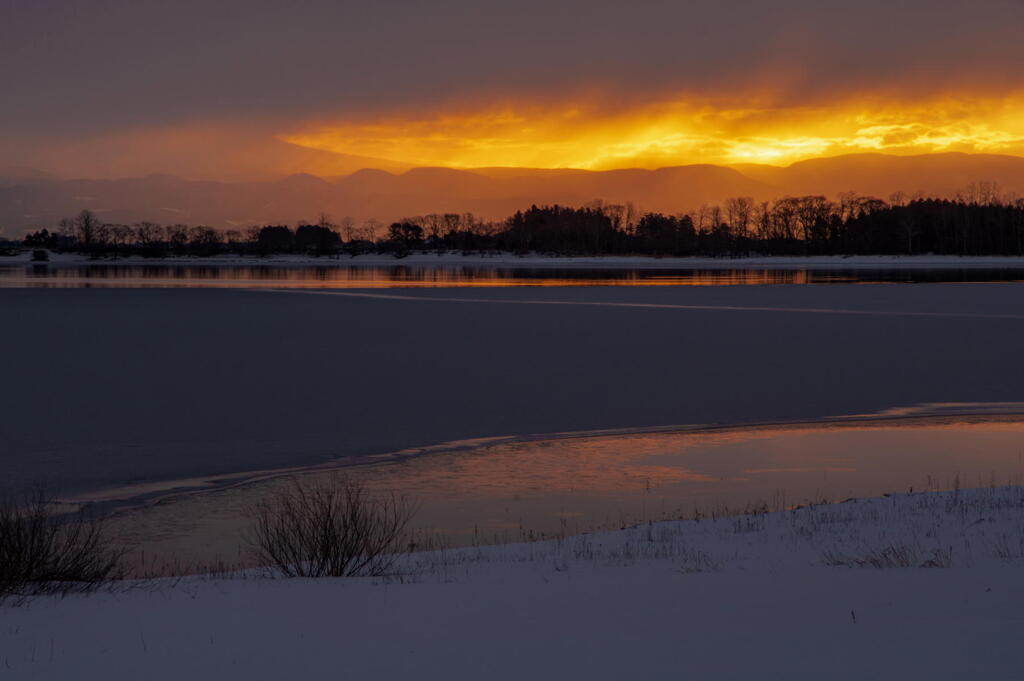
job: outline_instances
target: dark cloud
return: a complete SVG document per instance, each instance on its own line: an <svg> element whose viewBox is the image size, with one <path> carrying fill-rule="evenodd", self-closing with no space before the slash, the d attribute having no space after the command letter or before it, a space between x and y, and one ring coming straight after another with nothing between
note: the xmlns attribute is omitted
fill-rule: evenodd
<svg viewBox="0 0 1024 681"><path fill-rule="evenodd" d="M437 106L438 102L520 96L542 97L599 86L626 104L675 90L742 99L755 89L768 87L785 100L799 103L862 90L888 90L909 94L965 87L996 91L1023 85L1024 41L1019 40L1024 4L1013 0L864 0L860 2L715 0L519 0L510 3L473 0L330 1L200 0L6 0L0 4L0 83L4 92L0 132L25 150L29 138L71 140L168 126L244 122L252 129L275 130L298 119Z"/></svg>

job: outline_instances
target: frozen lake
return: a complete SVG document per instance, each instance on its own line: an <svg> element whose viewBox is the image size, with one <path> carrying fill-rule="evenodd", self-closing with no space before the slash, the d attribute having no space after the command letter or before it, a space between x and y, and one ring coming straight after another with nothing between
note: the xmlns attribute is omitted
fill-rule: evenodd
<svg viewBox="0 0 1024 681"><path fill-rule="evenodd" d="M353 291L274 291L167 289L2 289L0 295L4 326L0 341L4 380L0 398L2 489L9 491L42 481L69 494L164 481L329 463L465 439L607 429L788 421L872 412L924 403L1024 401L1024 357L1019 350L1024 324L1024 284L987 284L683 287L555 287Z"/></svg>

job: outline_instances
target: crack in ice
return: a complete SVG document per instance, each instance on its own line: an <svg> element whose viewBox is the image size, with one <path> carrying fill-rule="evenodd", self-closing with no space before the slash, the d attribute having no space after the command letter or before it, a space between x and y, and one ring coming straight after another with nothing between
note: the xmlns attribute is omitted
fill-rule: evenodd
<svg viewBox="0 0 1024 681"><path fill-rule="evenodd" d="M864 310L841 308L725 305L705 305L662 303L643 303L596 301L545 300L420 296L328 290L286 289L263 289L255 292L284 293L314 295L325 295L372 299L424 302L440 302L486 304L541 305L603 307L705 311L766 312L870 316L923 317L946 318L986 319L1024 320L1024 314L927 311Z"/></svg>

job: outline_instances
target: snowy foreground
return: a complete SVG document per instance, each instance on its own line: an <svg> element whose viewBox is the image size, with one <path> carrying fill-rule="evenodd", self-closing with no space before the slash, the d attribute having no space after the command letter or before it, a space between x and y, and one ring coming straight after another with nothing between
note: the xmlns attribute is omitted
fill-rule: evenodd
<svg viewBox="0 0 1024 681"><path fill-rule="evenodd" d="M664 679L1024 679L1024 488L1012 487L897 496L767 514L670 522L546 542L406 555L402 576L389 579L276 580L261 578L197 578L141 584L113 593L33 600L21 606L0 606L0 678L35 679Z"/></svg>

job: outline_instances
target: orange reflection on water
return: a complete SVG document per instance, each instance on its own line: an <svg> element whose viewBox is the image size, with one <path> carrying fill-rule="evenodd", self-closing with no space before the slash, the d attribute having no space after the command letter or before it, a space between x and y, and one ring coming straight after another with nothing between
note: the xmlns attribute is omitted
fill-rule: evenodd
<svg viewBox="0 0 1024 681"><path fill-rule="evenodd" d="M829 283L844 283L858 280L850 273L812 273L805 270L753 269L720 269L661 272L657 270L629 269L590 271L584 269L567 272L554 269L449 267L427 266L343 266L272 267L161 266L111 265L105 266L42 268L26 270L0 268L0 287L65 288L106 288L119 287L142 288L287 288L364 289L399 288L653 286L704 286Z"/></svg>
<svg viewBox="0 0 1024 681"><path fill-rule="evenodd" d="M471 450L417 457L373 470L372 477L396 489L417 488L442 495L539 494L561 493L624 496L655 493L684 503L696 490L729 500L733 490L760 492L763 500L784 487L842 494L875 486L879 493L909 488L940 487L961 475L963 485L988 482L990 475L1004 476L1024 472L1024 423L1016 417L978 417L925 418L900 422L838 423L591 436L494 444ZM835 475L836 485L826 478Z"/></svg>
<svg viewBox="0 0 1024 681"><path fill-rule="evenodd" d="M102 265L42 267L0 267L0 288L138 288L347 289L427 288L580 287L603 286L638 287L680 286L741 286L745 285L943 282L1007 282L1024 280L1024 268L855 268L795 268L789 269L748 267L726 268L692 268L682 264L665 267L631 267L628 263L607 268L516 265L476 266L414 265L347 265L333 260L331 265L301 266L177 265Z"/></svg>
<svg viewBox="0 0 1024 681"><path fill-rule="evenodd" d="M440 533L451 544L510 540L615 527L651 520L693 517L694 513L724 513L751 507L785 508L800 504L902 492L1024 482L1024 420L1019 416L948 417L605 435L477 444L345 469L375 490L402 492L423 502L414 523L420 532ZM239 559L238 541L253 503L289 483L287 478L271 478L216 492L183 496L121 516L116 526L127 543L144 547L146 554ZM307 476L333 475L321 470Z"/></svg>

